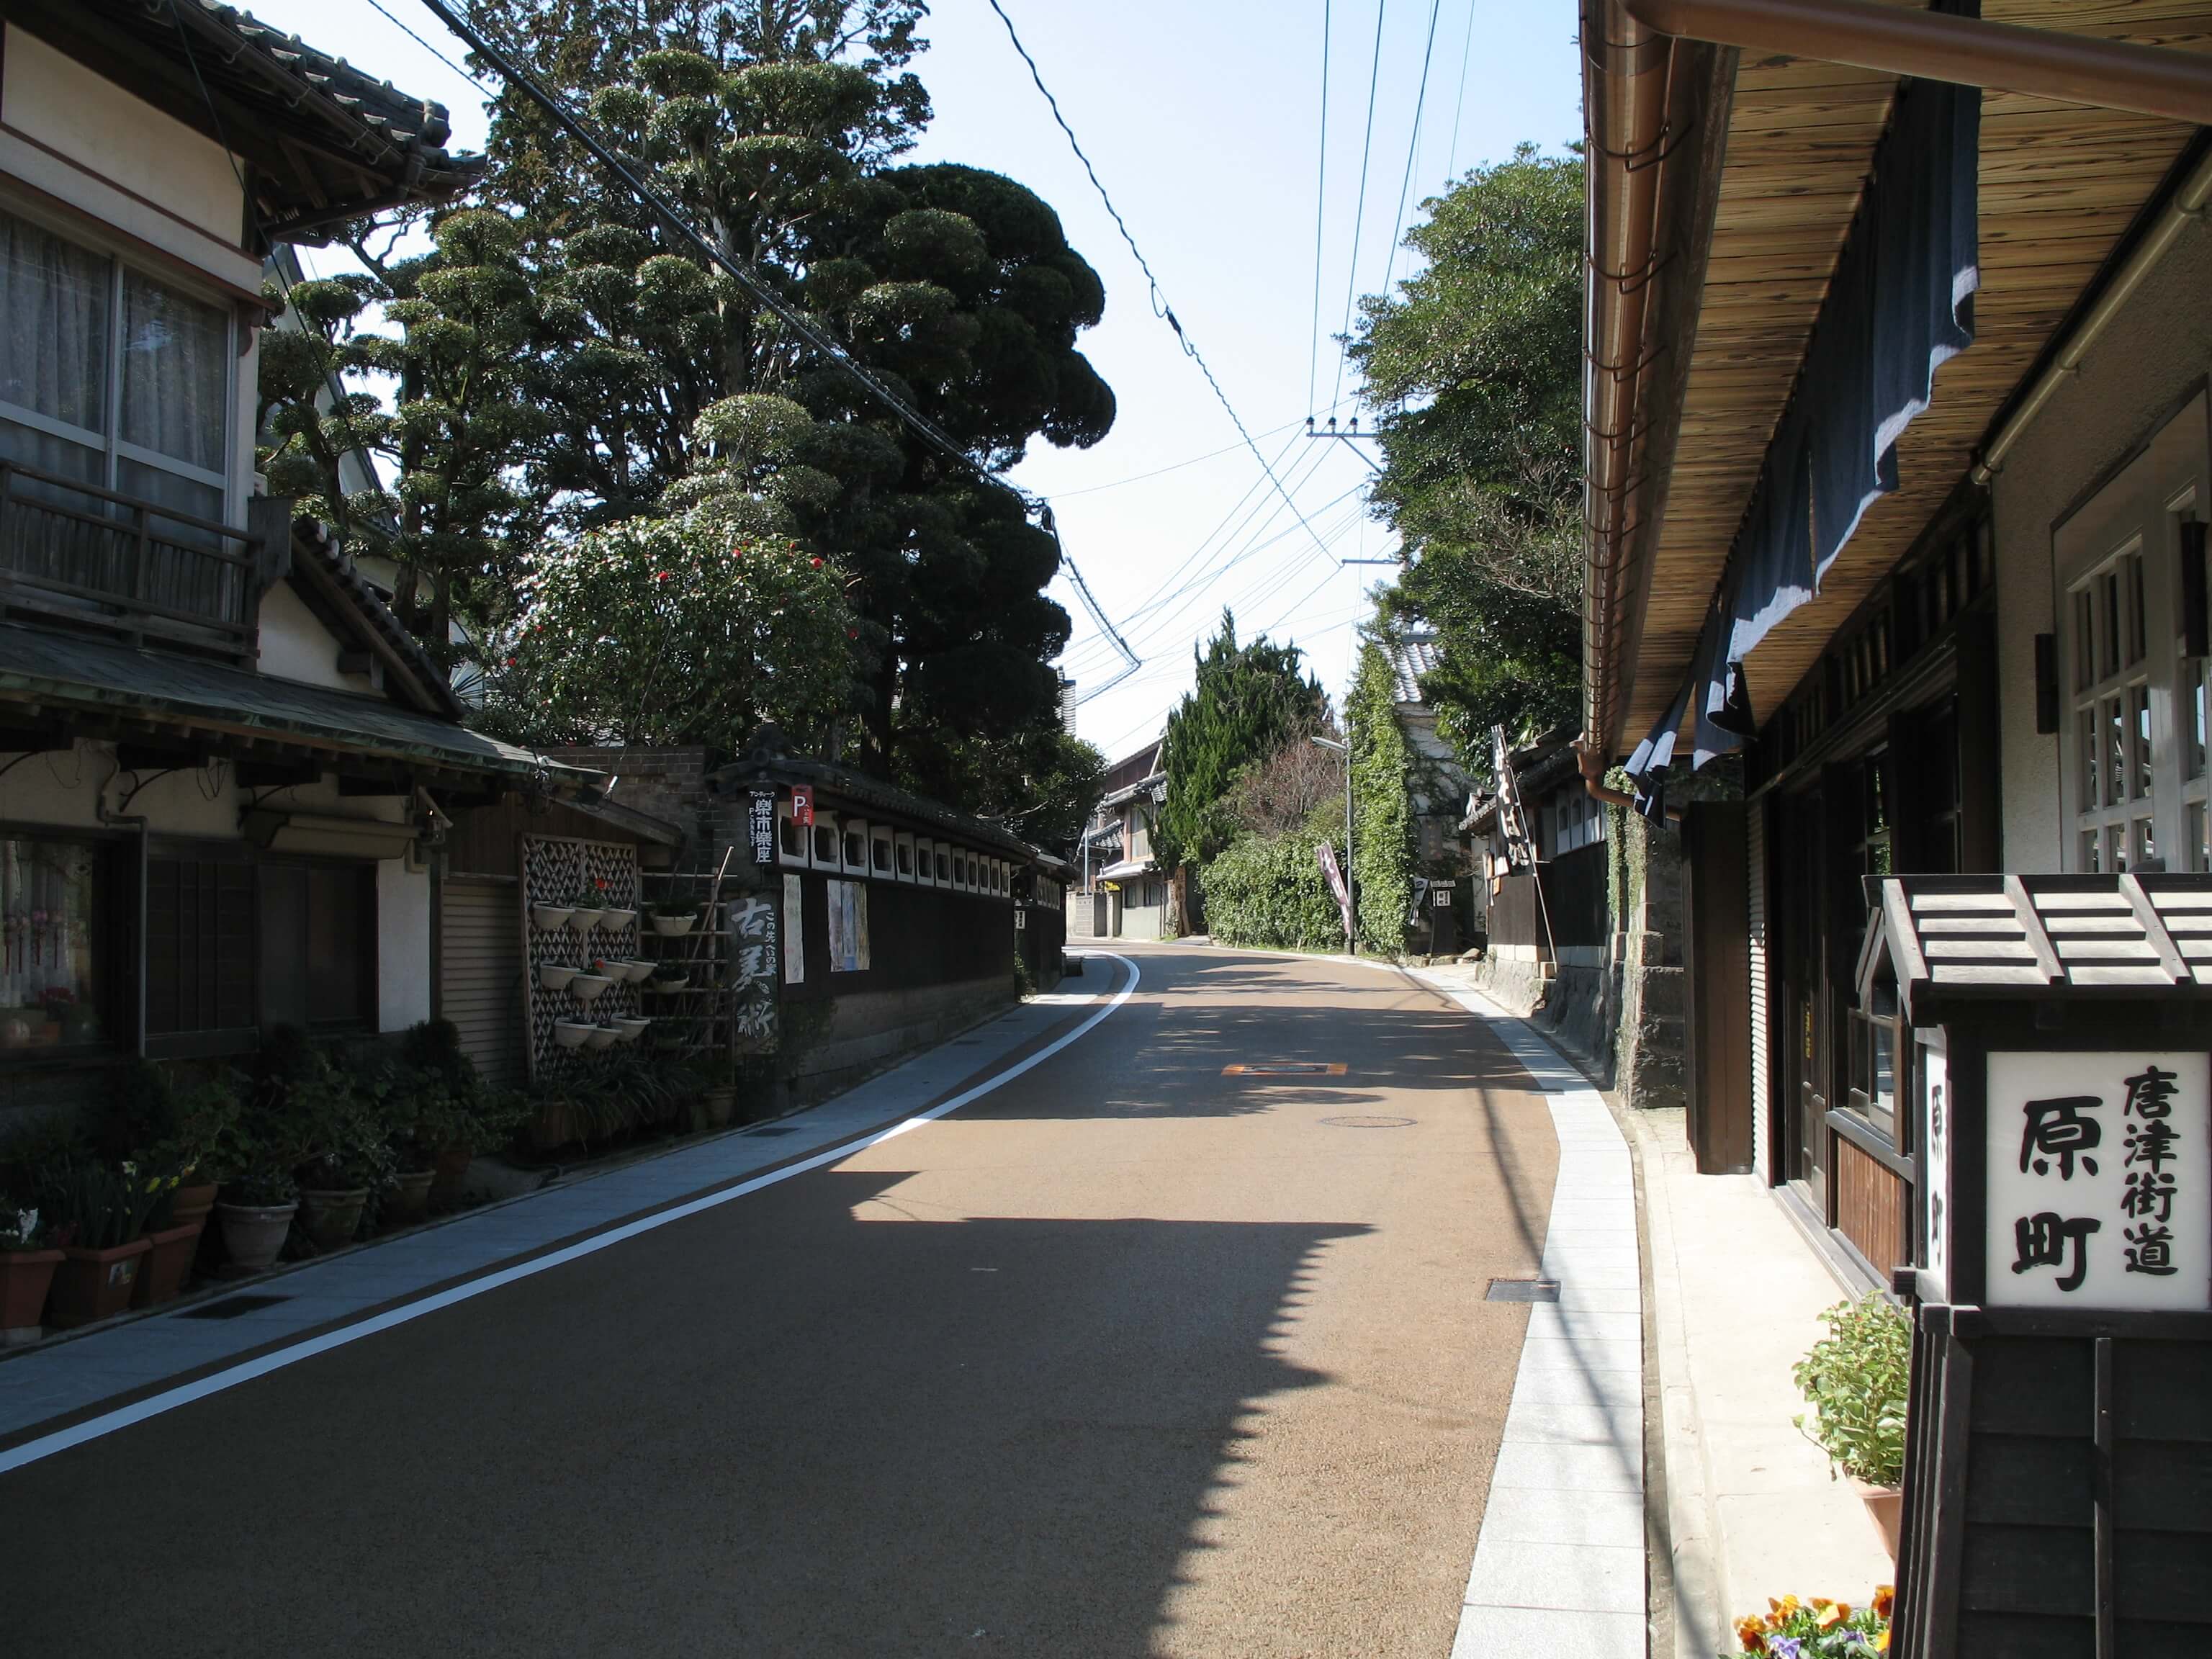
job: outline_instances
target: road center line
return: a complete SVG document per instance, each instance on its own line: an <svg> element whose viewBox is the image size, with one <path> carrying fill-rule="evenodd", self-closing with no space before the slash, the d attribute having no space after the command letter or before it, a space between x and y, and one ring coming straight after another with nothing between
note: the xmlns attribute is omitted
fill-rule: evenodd
<svg viewBox="0 0 2212 1659"><path fill-rule="evenodd" d="M500 1268L349 1325L239 1363L0 1452L0 1474L7 1473L294 1364L568 1263L863 1152L963 1108L1055 1055L1086 1035L1126 1003L1140 981L1139 966L1127 957L1101 951L1094 953L1126 969L1127 979L1096 1012L1060 1037L953 1097L867 1135L838 1145L726 1188L607 1229L542 1256Z"/></svg>

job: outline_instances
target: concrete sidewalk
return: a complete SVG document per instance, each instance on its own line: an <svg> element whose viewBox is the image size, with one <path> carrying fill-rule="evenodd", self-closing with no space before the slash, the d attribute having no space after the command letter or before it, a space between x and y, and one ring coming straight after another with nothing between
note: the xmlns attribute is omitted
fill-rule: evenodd
<svg viewBox="0 0 2212 1659"><path fill-rule="evenodd" d="M801 1161L837 1157L876 1133L973 1097L972 1080L1066 1026L1079 1032L1133 978L1116 960L1095 952L1054 994L1032 1000L823 1103L777 1121L699 1139L607 1170L585 1170L538 1191L238 1285L228 1293L40 1345L0 1363L0 1470L43 1455L66 1426L185 1383L224 1386L234 1373L263 1371L370 1318L387 1322L434 1300L441 1305L578 1240L720 1191ZM999 1068L982 1087L1014 1073Z"/></svg>

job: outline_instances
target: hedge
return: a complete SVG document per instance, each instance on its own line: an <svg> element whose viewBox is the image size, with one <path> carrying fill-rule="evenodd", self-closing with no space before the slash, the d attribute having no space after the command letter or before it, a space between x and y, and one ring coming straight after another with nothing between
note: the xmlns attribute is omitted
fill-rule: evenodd
<svg viewBox="0 0 2212 1659"><path fill-rule="evenodd" d="M1311 950L1341 950L1343 939L1341 915L1316 860L1316 839L1296 832L1275 837L1243 836L1203 868L1201 878L1211 935L1225 944Z"/></svg>

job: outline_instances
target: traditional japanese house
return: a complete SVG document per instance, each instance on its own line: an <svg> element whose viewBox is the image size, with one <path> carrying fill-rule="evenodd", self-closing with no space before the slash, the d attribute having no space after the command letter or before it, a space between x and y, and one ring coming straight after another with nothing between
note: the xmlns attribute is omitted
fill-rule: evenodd
<svg viewBox="0 0 2212 1659"><path fill-rule="evenodd" d="M1103 780L1104 793L1085 830L1068 902L1068 933L1073 937L1156 940L1168 936L1170 926L1170 880L1153 854L1151 828L1164 793L1164 743L1157 738L1109 767Z"/></svg>
<svg viewBox="0 0 2212 1659"><path fill-rule="evenodd" d="M723 911L732 938L732 970L772 1000L779 1073L796 1098L823 1097L907 1051L934 1042L1017 1000L1024 974L1033 989L1048 991L1060 979L1066 865L1000 828L849 769L788 757L767 738L744 759L712 773L710 787L742 811L747 828Z"/></svg>
<svg viewBox="0 0 2212 1659"><path fill-rule="evenodd" d="M263 260L273 244L398 204L445 200L473 182L481 163L447 153L444 113L223 7L115 0L12 0L0 9L0 1103L70 1099L117 1056L234 1054L282 1024L327 1031L396 1030L432 1016L434 847L456 811L518 789L545 799L584 790L592 776L465 730L452 687L319 527L256 493L252 445Z"/></svg>
<svg viewBox="0 0 2212 1659"><path fill-rule="evenodd" d="M2085 5L2064 0L1983 0L1981 6L1763 6L1752 0L1584 0L1583 15L1590 163L1588 507L1582 763L1592 785L1626 761L1646 814L1683 813L1689 1134L1702 1170L1754 1171L1871 1283L1923 1257L1911 1199L1917 1152L1894 1115L1852 973L1868 921L1869 875L2206 870L2208 370L2212 370L2212 0ZM2130 953L2084 935L2061 946L2077 958Z"/></svg>

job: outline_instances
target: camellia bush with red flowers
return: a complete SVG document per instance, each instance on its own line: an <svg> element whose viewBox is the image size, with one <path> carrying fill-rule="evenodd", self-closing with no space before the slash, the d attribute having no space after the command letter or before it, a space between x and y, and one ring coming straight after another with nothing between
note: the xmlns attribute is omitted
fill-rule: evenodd
<svg viewBox="0 0 2212 1659"><path fill-rule="evenodd" d="M787 540L740 537L695 516L628 520L541 552L532 560L517 619L489 655L483 726L514 739L545 744L702 745L734 754L761 724L775 723L810 746L848 705L855 623L839 570Z"/></svg>

